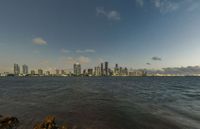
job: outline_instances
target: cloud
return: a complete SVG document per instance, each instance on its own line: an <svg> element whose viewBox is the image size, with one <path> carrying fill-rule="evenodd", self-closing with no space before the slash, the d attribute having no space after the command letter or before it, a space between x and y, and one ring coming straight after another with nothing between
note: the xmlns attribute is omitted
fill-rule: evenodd
<svg viewBox="0 0 200 129"><path fill-rule="evenodd" d="M161 13L165 13L172 12L178 9L180 5L180 3L178 2L174 2L174 0L173 1L171 0L151 0L151 1L153 4L155 8L159 9Z"/></svg>
<svg viewBox="0 0 200 129"><path fill-rule="evenodd" d="M153 74L170 74L185 75L199 75L200 73L200 67L198 66L188 66L186 67L173 67L163 68L160 70L146 70L148 73Z"/></svg>
<svg viewBox="0 0 200 129"><path fill-rule="evenodd" d="M61 52L64 53L70 53L72 51L65 49L61 49Z"/></svg>
<svg viewBox="0 0 200 129"><path fill-rule="evenodd" d="M80 56L76 58L74 57L61 57L60 60L62 62L70 65L74 65L73 64L78 62L79 63L83 65L85 64L89 64L91 61L92 60L88 57L84 56Z"/></svg>
<svg viewBox="0 0 200 129"><path fill-rule="evenodd" d="M136 3L142 7L144 6L144 0L136 0Z"/></svg>
<svg viewBox="0 0 200 129"><path fill-rule="evenodd" d="M163 60L159 57L153 56L155 57L150 58L154 61L159 61Z"/></svg>
<svg viewBox="0 0 200 129"><path fill-rule="evenodd" d="M146 63L146 65L151 65L151 63Z"/></svg>
<svg viewBox="0 0 200 129"><path fill-rule="evenodd" d="M89 64L90 62L90 58L89 57L81 56L78 58L78 62L81 64Z"/></svg>
<svg viewBox="0 0 200 129"><path fill-rule="evenodd" d="M120 14L120 13L114 10L109 11L105 11L104 8L105 7L97 7L96 10L97 16L102 16L100 15L107 17L107 19L113 21L117 21L121 19Z"/></svg>
<svg viewBox="0 0 200 129"><path fill-rule="evenodd" d="M34 50L33 53L35 54L39 54L41 52L37 50Z"/></svg>
<svg viewBox="0 0 200 129"><path fill-rule="evenodd" d="M97 52L93 49L87 49L83 50L76 50L76 53L93 53Z"/></svg>
<svg viewBox="0 0 200 129"><path fill-rule="evenodd" d="M200 8L199 3L194 3L188 7L187 11L191 12L199 8L199 6Z"/></svg>
<svg viewBox="0 0 200 129"><path fill-rule="evenodd" d="M37 37L37 38L32 39L32 43L38 45L47 45L47 41L46 41L42 38L41 37Z"/></svg>

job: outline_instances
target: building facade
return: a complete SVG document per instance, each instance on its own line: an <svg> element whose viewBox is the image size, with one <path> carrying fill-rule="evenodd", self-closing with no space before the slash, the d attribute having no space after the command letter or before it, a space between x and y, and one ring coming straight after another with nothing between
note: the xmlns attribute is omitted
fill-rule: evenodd
<svg viewBox="0 0 200 129"><path fill-rule="evenodd" d="M77 76L81 75L81 65L79 63L75 63L77 64L74 64L74 75Z"/></svg>

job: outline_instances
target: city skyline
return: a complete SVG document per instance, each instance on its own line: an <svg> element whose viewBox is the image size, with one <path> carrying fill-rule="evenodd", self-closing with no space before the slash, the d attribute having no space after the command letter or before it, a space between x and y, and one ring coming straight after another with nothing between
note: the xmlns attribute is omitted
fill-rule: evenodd
<svg viewBox="0 0 200 129"><path fill-rule="evenodd" d="M41 1L37 0L26 2L21 0L17 1L8 1L2 0L0 4L1 11L0 12L1 17L0 26L0 73L13 71L13 63L26 64L33 69L43 69L52 70L65 68L66 69L72 69L72 65L77 62L81 63L83 68L93 68L102 62L109 61L110 65L114 67L115 63L121 64L121 66L136 69L155 69L170 68L172 69L184 67L190 70L189 66L193 66L193 70L197 68L196 66L200 66L200 47L199 42L200 24L200 1L194 0L127 0L122 2L122 0L117 1L113 0L108 1L104 0L101 1L97 0L90 1L70 0L49 1L45 0Z"/></svg>

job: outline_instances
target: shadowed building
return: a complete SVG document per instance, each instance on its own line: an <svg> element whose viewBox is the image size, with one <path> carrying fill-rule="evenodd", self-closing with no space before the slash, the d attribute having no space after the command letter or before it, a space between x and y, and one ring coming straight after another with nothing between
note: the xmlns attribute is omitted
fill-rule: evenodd
<svg viewBox="0 0 200 129"><path fill-rule="evenodd" d="M75 63L77 64L74 64L74 74L75 76L79 76L81 73L81 65L79 63Z"/></svg>
<svg viewBox="0 0 200 129"><path fill-rule="evenodd" d="M109 75L108 62L105 62L105 76L108 76Z"/></svg>
<svg viewBox="0 0 200 129"><path fill-rule="evenodd" d="M24 64L22 67L23 73L25 75L29 74L28 73L28 66Z"/></svg>
<svg viewBox="0 0 200 129"><path fill-rule="evenodd" d="M14 73L15 75L19 75L20 73L20 68L18 64L14 64Z"/></svg>

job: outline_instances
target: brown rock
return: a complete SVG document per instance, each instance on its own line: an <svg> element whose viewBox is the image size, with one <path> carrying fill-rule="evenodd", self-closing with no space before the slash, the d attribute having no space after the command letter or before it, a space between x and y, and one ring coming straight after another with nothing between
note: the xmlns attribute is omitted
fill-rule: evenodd
<svg viewBox="0 0 200 129"><path fill-rule="evenodd" d="M19 125L19 120L15 117L6 117L0 116L0 129L17 129L17 128Z"/></svg>

